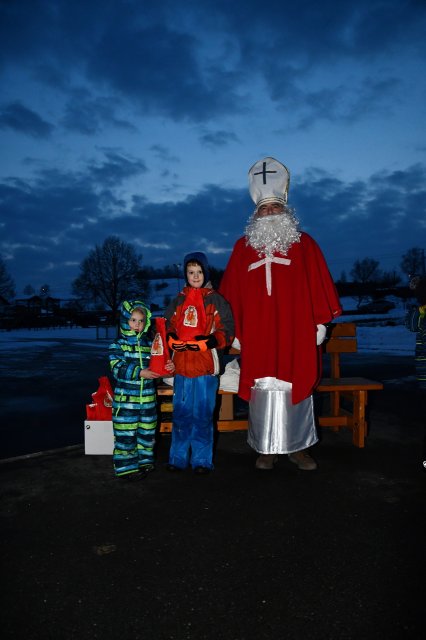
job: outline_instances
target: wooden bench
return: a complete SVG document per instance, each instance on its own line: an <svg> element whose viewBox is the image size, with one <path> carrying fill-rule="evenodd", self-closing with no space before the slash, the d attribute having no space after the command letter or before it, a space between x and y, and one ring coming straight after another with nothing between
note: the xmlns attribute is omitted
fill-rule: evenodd
<svg viewBox="0 0 426 640"><path fill-rule="evenodd" d="M340 357L342 353L357 353L356 325L352 323L337 323L330 326L330 335L324 346L324 357L330 357L330 378L322 378L315 393L328 394L324 402L327 406L326 410L318 416L318 426L323 427L331 427L335 432L344 427L351 429L353 444L358 447L364 447L367 432L366 409L369 391L383 389L383 384L369 379L357 377L346 378L341 376ZM227 431L246 430L248 425L247 416L239 420L235 415L235 393L219 390L220 402L220 407L217 420L218 431ZM171 419L161 419L161 415L171 415L173 389L170 385L160 384L157 388L157 394L159 402L160 426L160 432L169 433L172 429ZM240 351L230 348L229 355L238 355Z"/></svg>
<svg viewBox="0 0 426 640"><path fill-rule="evenodd" d="M318 416L318 423L320 427L330 427L336 431L343 427L351 428L353 444L360 448L364 447L367 433L366 408L368 400L368 391L383 390L383 383L360 377L341 377L340 354L345 353L357 353L356 327L355 323L337 323L330 326L331 334L325 345L325 352L330 358L330 378L322 378L315 392L328 394L328 408Z"/></svg>

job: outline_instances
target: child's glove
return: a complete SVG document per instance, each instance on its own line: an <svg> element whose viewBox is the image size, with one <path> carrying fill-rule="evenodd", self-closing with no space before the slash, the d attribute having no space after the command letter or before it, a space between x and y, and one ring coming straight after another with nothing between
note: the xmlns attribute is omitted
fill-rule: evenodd
<svg viewBox="0 0 426 640"><path fill-rule="evenodd" d="M216 347L218 343L216 338L212 333L207 336L203 335L196 336L194 341L187 341L187 349L195 351L205 351L208 349L212 349Z"/></svg>
<svg viewBox="0 0 426 640"><path fill-rule="evenodd" d="M173 333L169 333L168 335L167 333L167 340L169 348L177 352L183 351L187 349L186 343L178 338L177 334Z"/></svg>

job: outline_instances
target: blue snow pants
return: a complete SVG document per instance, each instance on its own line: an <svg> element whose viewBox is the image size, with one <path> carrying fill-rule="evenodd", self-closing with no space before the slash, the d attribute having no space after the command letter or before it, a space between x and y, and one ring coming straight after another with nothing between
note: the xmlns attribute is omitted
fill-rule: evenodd
<svg viewBox="0 0 426 640"><path fill-rule="evenodd" d="M209 375L190 378L175 374L174 383L173 408L173 425L171 446L169 456L169 463L178 468L185 469L190 464L193 469L200 466L212 469L214 427L213 426L213 415L216 402L216 396L219 382L217 376Z"/></svg>

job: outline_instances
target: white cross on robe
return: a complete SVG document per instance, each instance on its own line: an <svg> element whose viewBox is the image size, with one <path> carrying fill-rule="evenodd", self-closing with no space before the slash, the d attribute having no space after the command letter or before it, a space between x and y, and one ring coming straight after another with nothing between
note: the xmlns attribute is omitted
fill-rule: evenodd
<svg viewBox="0 0 426 640"><path fill-rule="evenodd" d="M273 256L267 256L257 262L250 264L248 268L249 271L257 268L261 266L265 265L266 280L266 284L268 296L271 296L272 291L271 268L271 263L275 263L282 264L287 266L291 264L291 260L286 258L282 258Z"/></svg>

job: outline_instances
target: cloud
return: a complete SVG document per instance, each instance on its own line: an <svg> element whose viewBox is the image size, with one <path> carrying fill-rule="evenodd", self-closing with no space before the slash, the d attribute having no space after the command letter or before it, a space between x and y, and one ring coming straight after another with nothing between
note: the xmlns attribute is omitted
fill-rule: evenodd
<svg viewBox="0 0 426 640"><path fill-rule="evenodd" d="M105 187L121 184L125 180L136 175L142 174L147 172L147 168L144 162L139 159L133 159L118 151L113 149L103 149L106 160L100 163L95 163L88 167L88 175L98 185Z"/></svg>
<svg viewBox="0 0 426 640"><path fill-rule="evenodd" d="M35 138L48 138L55 128L34 111L25 107L19 100L5 105L0 110L0 128L5 129L10 129L23 134L29 135Z"/></svg>
<svg viewBox="0 0 426 640"><path fill-rule="evenodd" d="M93 83L105 82L120 95L130 99L147 113L154 113L167 116L175 120L189 119L196 121L204 121L215 115L239 108L235 98L235 75L215 66L201 65L199 54L200 43L196 35L184 32L166 25L136 28L128 23L123 32L117 32L115 25L110 25L94 49L87 65L88 76ZM123 38L126 44L123 48Z"/></svg>
<svg viewBox="0 0 426 640"><path fill-rule="evenodd" d="M374 56L387 58L401 47L425 51L426 47L423 35L426 19L426 8L424 3L414 0L402 3L398 0L359 0L355 2L336 2L332 0L325 0L319 4L313 0L303 0L298 3L283 3L279 0L270 0L267 12L263 5L255 1L228 3L223 0L218 11L223 12L222 17L230 32L239 34L239 43L245 59L251 67L276 70L277 74L293 60L300 71L307 66L335 62L343 57L348 60Z"/></svg>
<svg viewBox="0 0 426 640"><path fill-rule="evenodd" d="M219 115L243 113L252 102L251 92L257 81L265 82L270 98L279 103L288 102L289 107L306 103L305 127L318 111L323 118L328 105L335 114L338 104L337 93L342 83L333 81L333 69L350 62L358 65L368 59L370 64L398 62L401 52L411 51L424 58L426 50L426 8L424 3L413 0L402 3L398 0L362 0L346 2L304 0L294 4L271 0L267 11L257 0L214 1L178 3L166 0L141 7L139 0L80 3L37 1L37 12L30 0L22 0L18 3L1 3L0 35L2 46L0 65L7 70L16 66L69 96L63 123L70 129L90 136L101 129L104 122L119 127L131 126L127 119L117 118L111 105L117 100L133 105L137 112L170 118L175 121L208 122ZM72 86L78 78L105 96L84 99L80 104ZM346 106L347 118L362 114L365 105L355 98ZM319 72L329 74L329 87L313 90L306 86L308 80L313 86ZM370 88L370 106L378 103L379 91ZM219 138L211 139L207 133L209 144L226 144ZM360 89L367 93L368 80L360 80ZM351 97L349 86L343 87L348 101ZM388 93L392 88L389 82L385 88Z"/></svg>
<svg viewBox="0 0 426 640"><path fill-rule="evenodd" d="M218 131L206 132L199 136L202 143L212 147L220 147L225 146L232 142L237 142L238 138L235 133L231 132L232 131L216 130Z"/></svg>
<svg viewBox="0 0 426 640"><path fill-rule="evenodd" d="M115 103L109 97L92 97L86 89L74 90L66 105L64 114L61 121L64 128L70 131L92 136L100 133L109 127L135 132L137 129L132 123L117 116Z"/></svg>
<svg viewBox="0 0 426 640"><path fill-rule="evenodd" d="M301 91L293 92L292 101L294 105L296 128L300 130L305 130L322 121L326 121L335 124L339 123L352 124L358 121L374 115L382 115L390 112L396 107L397 99L392 98L401 84L396 78L389 77L378 80L367 78L362 80L355 87L351 84L345 85L339 85L334 88L327 88L316 91Z"/></svg>
<svg viewBox="0 0 426 640"><path fill-rule="evenodd" d="M227 189L214 185L205 185L202 190L181 202L153 203L135 194L130 207L118 198L115 189L99 190L89 171L76 174L43 171L35 182L11 181L0 185L0 213L4 222L0 252L9 256L9 271L15 279L37 287L45 282L47 269L54 288L58 288L57 280L70 283L78 273L77 267L95 245L103 242L106 237L115 235L141 249L144 264L156 267L179 262L187 252L198 249L206 252L214 266L224 268L236 239L242 234L253 207L246 189ZM355 260L369 256L379 260L383 269L398 268L401 256L408 248L417 245L420 237L424 237L426 214L426 166L418 164L396 172L380 172L363 181L348 183L322 170L312 169L293 180L290 202L295 208L304 230L312 234L323 250L335 277L344 269L349 271ZM107 184L112 183L112 170L115 165L120 176L123 171L122 167L111 162L110 169L99 173L98 179L104 178Z"/></svg>
<svg viewBox="0 0 426 640"><path fill-rule="evenodd" d="M155 144L150 147L150 150L162 161L168 163L179 163L179 158L175 155L171 154L170 149L163 145L159 144Z"/></svg>
<svg viewBox="0 0 426 640"><path fill-rule="evenodd" d="M311 170L297 186L293 186L292 201L302 222L302 228L313 234L328 258L335 275L343 268L349 269L355 259L369 256L379 260L384 259L383 269L398 268L401 256L409 248L416 245L420 237L424 237L426 214L426 165L417 164L400 171L392 172L383 171L372 175L368 180L349 183L339 180L323 171Z"/></svg>

